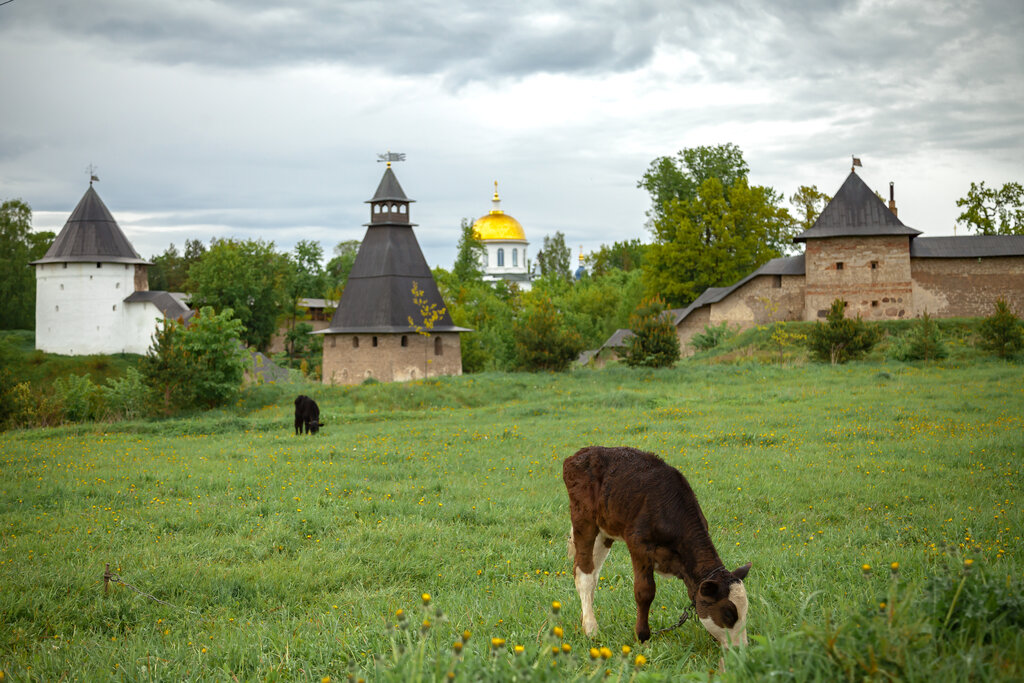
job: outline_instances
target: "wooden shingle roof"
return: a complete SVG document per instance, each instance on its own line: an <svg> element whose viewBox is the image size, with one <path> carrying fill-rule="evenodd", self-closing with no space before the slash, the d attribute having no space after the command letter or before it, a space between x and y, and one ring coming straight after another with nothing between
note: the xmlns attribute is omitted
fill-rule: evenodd
<svg viewBox="0 0 1024 683"><path fill-rule="evenodd" d="M794 242L806 242L808 239L853 236L904 235L914 237L922 232L906 226L899 219L856 173L852 171L835 196L823 210L812 227L806 230L794 238Z"/></svg>
<svg viewBox="0 0 1024 683"><path fill-rule="evenodd" d="M148 264L134 249L91 184L62 229L44 256L32 264L68 262L104 262Z"/></svg>

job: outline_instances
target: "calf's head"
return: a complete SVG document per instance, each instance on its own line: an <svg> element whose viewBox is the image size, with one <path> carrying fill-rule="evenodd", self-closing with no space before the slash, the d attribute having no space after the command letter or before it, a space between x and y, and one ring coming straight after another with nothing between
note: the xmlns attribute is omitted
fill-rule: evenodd
<svg viewBox="0 0 1024 683"><path fill-rule="evenodd" d="M321 427L325 426L325 423L319 421L314 419L309 421L308 426L309 433L316 434Z"/></svg>
<svg viewBox="0 0 1024 683"><path fill-rule="evenodd" d="M724 647L747 644L746 625L748 601L743 581L750 569L752 563L749 563L730 572L723 569L702 581L698 588L695 601L697 614L701 622L711 635Z"/></svg>

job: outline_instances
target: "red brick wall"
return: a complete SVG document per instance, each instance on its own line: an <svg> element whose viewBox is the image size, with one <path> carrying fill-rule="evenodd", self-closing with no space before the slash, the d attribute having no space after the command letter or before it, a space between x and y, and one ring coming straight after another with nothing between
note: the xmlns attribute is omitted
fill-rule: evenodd
<svg viewBox="0 0 1024 683"><path fill-rule="evenodd" d="M1024 257L1001 257L996 258L913 259L911 263L914 282L914 314L919 315L925 311L936 317L988 316L992 314L994 302L1002 296L1018 314L1024 313Z"/></svg>
<svg viewBox="0 0 1024 683"><path fill-rule="evenodd" d="M911 317L914 313L908 236L875 236L871 237L840 237L808 240L806 247L806 290L804 316L806 320L823 319L834 300L840 298L847 302L846 316L851 317L859 314L866 320Z"/></svg>

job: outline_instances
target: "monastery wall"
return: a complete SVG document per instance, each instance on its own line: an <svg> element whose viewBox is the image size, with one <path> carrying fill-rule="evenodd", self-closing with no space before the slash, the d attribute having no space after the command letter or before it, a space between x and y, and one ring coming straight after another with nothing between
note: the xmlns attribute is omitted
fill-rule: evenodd
<svg viewBox="0 0 1024 683"><path fill-rule="evenodd" d="M354 385L371 378L381 382L407 381L444 375L462 375L460 338L457 332L422 334L415 333L399 334L325 334L323 354L323 380L329 384Z"/></svg>
<svg viewBox="0 0 1024 683"><path fill-rule="evenodd" d="M993 257L989 258L942 258L912 259L911 266L913 277L913 315L917 316L926 311L933 317L956 317L989 316L994 312L994 303L1002 296L1018 315L1024 314L1024 257Z"/></svg>

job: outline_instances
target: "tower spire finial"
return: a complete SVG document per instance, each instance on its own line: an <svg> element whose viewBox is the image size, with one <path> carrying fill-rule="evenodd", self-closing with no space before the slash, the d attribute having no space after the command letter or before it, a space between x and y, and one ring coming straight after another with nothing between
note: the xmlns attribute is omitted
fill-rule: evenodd
<svg viewBox="0 0 1024 683"><path fill-rule="evenodd" d="M391 161L404 161L406 156L405 153L394 153L389 150L389 151L383 154L377 154L378 158L377 162L386 162L387 168L391 168Z"/></svg>
<svg viewBox="0 0 1024 683"><path fill-rule="evenodd" d="M99 181L99 177L95 174L98 168L91 163L87 166L86 171L90 178L90 188L94 181Z"/></svg>

